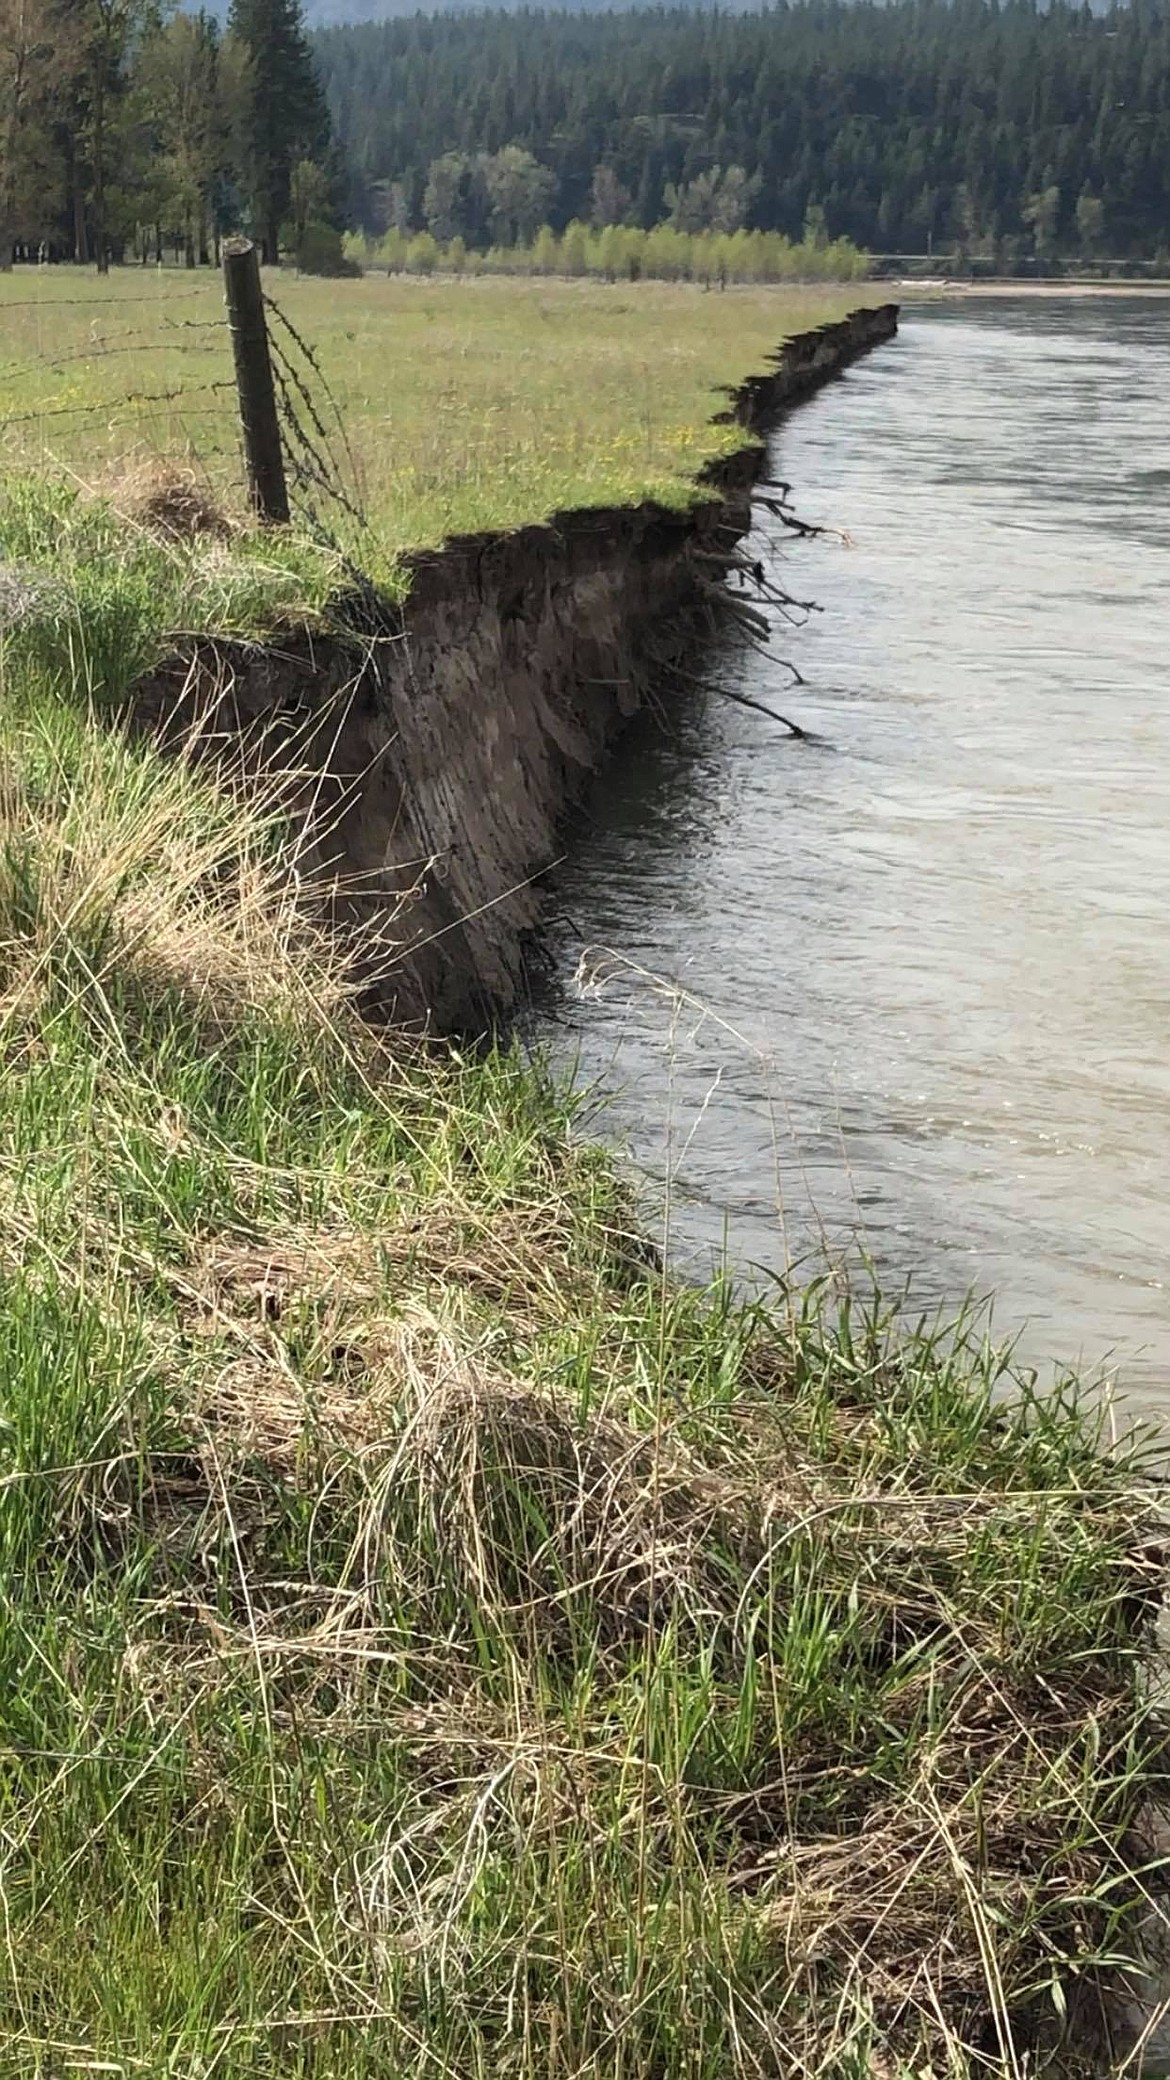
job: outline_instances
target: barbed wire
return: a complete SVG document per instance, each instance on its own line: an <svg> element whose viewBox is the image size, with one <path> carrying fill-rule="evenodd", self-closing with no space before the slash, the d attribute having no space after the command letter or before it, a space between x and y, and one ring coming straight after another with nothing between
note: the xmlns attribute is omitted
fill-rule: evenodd
<svg viewBox="0 0 1170 2080"><path fill-rule="evenodd" d="M340 406L313 346L306 340L276 300L265 293L264 302L296 354L301 356L312 376L312 383L297 365L292 351L270 332L269 343L278 390L278 406L287 431L286 461L296 489L311 488L328 498L363 528L368 524L360 489L360 473ZM339 458L313 392L318 390L336 427L344 458ZM332 546L338 546L311 502L305 501L306 514ZM313 432L305 428L297 408L298 400Z"/></svg>
<svg viewBox="0 0 1170 2080"><path fill-rule="evenodd" d="M269 340L270 352L275 358L278 371L282 373L290 391L299 396L307 412L311 424L322 444L332 466L337 469L336 459L331 449L329 436L318 413L311 393L305 382L277 341Z"/></svg>
<svg viewBox="0 0 1170 2080"><path fill-rule="evenodd" d="M229 380L200 385L183 385L172 389L153 392L129 392L118 398L105 401L91 401L74 405L45 406L20 413L4 413L0 421L0 429L17 424L36 423L45 419L69 416L101 416L106 418L130 405L179 402L195 396L234 391L235 385Z"/></svg>
<svg viewBox="0 0 1170 2080"><path fill-rule="evenodd" d="M80 362L100 361L125 356L135 356L156 352L164 352L170 355L201 355L210 351L207 347L190 344L177 344L164 341L143 341L124 346L116 346L99 351L89 348L71 351L53 359L42 358L12 367L0 368L0 383L14 383L25 377L55 371Z"/></svg>
<svg viewBox="0 0 1170 2080"><path fill-rule="evenodd" d="M205 289L214 286L211 276L200 289L172 293L158 287L153 293L139 296L124 296L120 292L105 296L63 297L47 296L9 301L0 298L0 317L9 310L36 309L48 312L63 308L126 308L136 305L161 303L165 300L168 304L201 298Z"/></svg>
<svg viewBox="0 0 1170 2080"><path fill-rule="evenodd" d="M340 406L316 351L273 297L263 296L270 317L269 346L287 476L300 521L318 541L339 556L357 583L360 577L337 533L340 515L364 529L369 524L360 489L361 475ZM199 357L212 351L212 341L174 336L229 332L227 315L212 318L172 317L174 303L203 297L203 286L189 291L128 297L36 298L0 305L0 326L7 310L36 309L48 315L61 308L88 308L96 327L106 306L165 305L160 314L164 336L146 335L143 322L96 333L49 360L43 357L0 369L0 385L10 386L28 377L86 363L160 353ZM109 428L139 423L142 407L183 407L198 399L197 419L236 419L235 381L225 379L130 391L106 399L33 405L16 412L0 412L0 430L68 419L78 423L97 420ZM228 453L230 444L213 437L196 444L188 431L184 437L197 456Z"/></svg>
<svg viewBox="0 0 1170 2080"><path fill-rule="evenodd" d="M306 386L289 364L277 342L270 342L279 416L283 425L286 472L295 491L317 491L364 527L366 516L347 489L327 435ZM304 503L304 511L320 531L325 529L320 515L311 503ZM297 409L298 397L308 415L317 439L305 428Z"/></svg>
<svg viewBox="0 0 1170 2080"><path fill-rule="evenodd" d="M103 347L122 341L140 341L145 345L162 345L166 342L153 339L142 331L141 325L135 324L97 335L89 335L85 348ZM163 314L161 322L164 331L212 331L229 329L227 316L214 319L181 318L172 320ZM7 307L0 300L0 321ZM76 351L80 353L86 350L79 347Z"/></svg>

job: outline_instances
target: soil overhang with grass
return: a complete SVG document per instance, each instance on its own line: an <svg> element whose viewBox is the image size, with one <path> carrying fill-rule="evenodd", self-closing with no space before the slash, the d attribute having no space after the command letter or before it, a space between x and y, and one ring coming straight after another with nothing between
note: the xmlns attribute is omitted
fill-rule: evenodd
<svg viewBox="0 0 1170 2080"><path fill-rule="evenodd" d="M731 611L718 581L752 522L752 486L763 465L762 430L780 413L896 334L897 308L884 304L802 334L779 350L773 368L732 391L722 419L751 435L706 469L687 501L565 512L538 526L460 538L402 560L398 600L370 585L354 585L331 600L324 629L289 631L265 644L193 637L133 689L135 721L215 759L237 759L243 744L254 764L295 774L289 796L304 824L301 869L325 891L334 918L362 935L367 1002L383 1015L440 1030L479 1029L512 1004L522 979L524 938L539 916L543 877L558 855L562 823L623 725Z"/></svg>

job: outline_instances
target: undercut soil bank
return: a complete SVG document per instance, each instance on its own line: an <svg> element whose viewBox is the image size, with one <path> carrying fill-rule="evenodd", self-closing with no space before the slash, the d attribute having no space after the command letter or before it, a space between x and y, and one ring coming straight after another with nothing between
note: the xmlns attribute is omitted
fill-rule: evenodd
<svg viewBox="0 0 1170 2080"><path fill-rule="evenodd" d="M751 526L751 490L765 459L758 435L777 417L897 333L898 307L884 304L793 338L776 355L775 366L732 392L727 415L754 438L704 474L703 495L683 511L658 505L575 511L508 533L457 538L408 562L409 589L402 607L363 591L338 604L339 633L296 630L264 643L189 638L136 689L136 724L212 757L239 757L289 776L290 801L304 831L301 867L345 924L365 927L372 1007L385 1016L446 1031L480 1025L514 1001L523 975L522 944L540 912L540 879L557 855L559 829L617 736L693 637L697 605Z"/></svg>

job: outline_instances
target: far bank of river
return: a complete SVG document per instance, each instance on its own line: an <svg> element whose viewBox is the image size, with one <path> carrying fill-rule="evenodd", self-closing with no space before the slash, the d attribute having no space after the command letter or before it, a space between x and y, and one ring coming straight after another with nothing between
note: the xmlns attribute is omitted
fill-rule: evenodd
<svg viewBox="0 0 1170 2080"><path fill-rule="evenodd" d="M901 339L785 424L772 461L806 515L849 533L797 546L771 540L764 511L755 551L826 610L775 640L808 684L749 651L712 671L716 682L777 705L817 734L801 744L768 721L696 688L662 731L646 726L595 791L590 827L560 877L562 996L547 1032L610 1096L606 1129L627 1142L658 1193L669 1174L672 1239L684 1263L726 1247L736 1264L773 1271L864 1247L886 1283L910 1278L923 1304L994 1292L998 1328L1021 1333L1029 1359L1110 1362L1139 1399L1164 1407L1169 1353L1170 1061L1164 1038L1170 987L1170 710L1163 663L1170 610L1170 356L1163 300L1143 293L1041 295L1031 290L928 301L905 312ZM585 995L571 982L587 947Z"/></svg>
<svg viewBox="0 0 1170 2080"><path fill-rule="evenodd" d="M1162 280L1137 283L1125 280L1099 281L1070 281L1046 280L1031 282L1006 279L970 282L947 278L944 291L948 296L981 298L986 297L1021 299L1050 298L1063 301L1085 297L1135 299L1163 298L1170 295L1170 281ZM913 295L916 285L912 282L900 282L894 286L906 295Z"/></svg>

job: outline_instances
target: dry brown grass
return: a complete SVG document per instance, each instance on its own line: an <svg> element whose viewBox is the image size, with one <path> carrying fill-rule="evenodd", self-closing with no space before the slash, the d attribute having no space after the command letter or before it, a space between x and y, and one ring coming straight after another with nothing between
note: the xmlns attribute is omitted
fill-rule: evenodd
<svg viewBox="0 0 1170 2080"><path fill-rule="evenodd" d="M183 469L160 459L154 458L118 475L107 490L112 504L132 525L141 527L171 543L190 544L201 538L229 541L236 528L191 467Z"/></svg>
<svg viewBox="0 0 1170 2080"><path fill-rule="evenodd" d="M1139 1891L1156 1860L1130 1796L1131 1685L1076 1648L1077 1612L1066 1606L1067 1652L1034 1657L1051 1614L1005 1608L1005 1582L1031 1605L1018 1562L1058 1574L1103 1537L1129 1556L1116 1580L1140 1612L1159 1563L1142 1555L1140 1521L1087 1494L1042 1498L1030 1480L940 1486L936 1470L891 1455L872 1386L825 1409L771 1331L748 1344L744 1397L698 1419L692 1406L646 1411L618 1371L585 1411L530 1355L566 1323L555 1278L545 1284L520 1227L449 1204L380 1234L308 1232L276 1244L208 1246L182 1287L227 1355L198 1408L208 1441L208 1502L227 1471L250 1540L280 1489L313 1494L318 1535L343 1524L345 1555L331 1593L300 1581L284 1599L257 1580L250 1615L266 1660L329 1674L358 1710L371 1659L401 1667L410 1698L387 1704L383 1733L411 1758L413 1791L357 1885L363 1925L409 2003L436 1973L503 2019L517 1955L533 1970L554 1935L557 1894L612 1888L616 1828L631 1827L657 1876L683 1858L699 1891L656 1923L651 1979L668 1929L682 1971L701 1944L733 2010L737 1959L751 1953L753 1985L725 2071L792 2075L856 2070L900 2074L899 2056L935 2061L928 2070L1023 2074L1032 2047L1060 2036L1060 2002L1073 2001L1086 2055L1106 2024L1092 1975L1068 1974L1102 1939L1095 1893L1103 1861L1123 1854ZM474 1901L500 1859L514 1869L517 1915L493 1968L485 1960ZM622 1928L601 1905L597 1927L575 1930L575 1973L600 2002ZM547 1686L588 1656L591 1703L569 1738ZM639 1664L665 1718L634 1737L621 1702ZM486 1298L530 1353L522 1371L503 1363L499 1331L476 1330ZM295 1333L313 1383L297 1382L285 1355ZM618 1328L628 1302L594 1288ZM421 1299L445 1260L439 1312ZM905 1371L887 1358L891 1393L906 1393ZM833 1618L818 1650L812 1610Z"/></svg>

